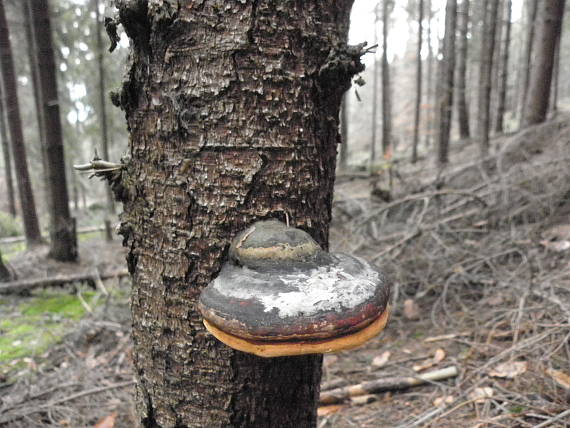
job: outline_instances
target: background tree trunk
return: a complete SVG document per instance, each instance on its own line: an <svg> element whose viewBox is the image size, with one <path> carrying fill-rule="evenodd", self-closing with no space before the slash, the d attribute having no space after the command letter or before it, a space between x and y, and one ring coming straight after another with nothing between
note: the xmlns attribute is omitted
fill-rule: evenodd
<svg viewBox="0 0 570 428"><path fill-rule="evenodd" d="M8 139L7 127L5 113L5 99L2 85L0 85L0 137L2 141L2 146L4 165L4 169L8 200L8 211L14 218L16 215L15 195L12 174L12 160L10 154L10 143Z"/></svg>
<svg viewBox="0 0 570 428"><path fill-rule="evenodd" d="M305 229L326 249L332 201L340 102L353 74L362 70L359 50L343 47L347 32L351 1L260 1L226 2L221 10L217 1L186 2L180 9L165 2L118 2L121 21L131 41L131 61L127 79L115 100L125 109L130 133L130 159L123 174L121 198L124 203L121 232L129 249L128 264L133 277L132 295L134 358L137 376L137 403L143 427L314 427L316 423L316 404L322 359L321 355L264 359L229 349L206 332L194 305L201 289L216 276L226 258L231 238L255 220L266 218L290 219L293 225Z"/></svg>
<svg viewBox="0 0 570 428"><path fill-rule="evenodd" d="M416 75L416 98L415 105L414 128L412 152L412 163L417 163L418 152L419 131L422 93L422 59L421 54L423 37L423 19L424 5L423 0L419 0L418 7L418 29Z"/></svg>
<svg viewBox="0 0 570 428"><path fill-rule="evenodd" d="M342 171L346 171L348 166L349 148L348 138L349 114L348 98L345 93L343 97L341 107L340 127L341 137L341 142L339 160L339 169Z"/></svg>
<svg viewBox="0 0 570 428"><path fill-rule="evenodd" d="M376 53L374 53L373 76L372 99L371 139L370 156L370 169L373 169L376 158L377 135L378 121L377 123L378 111L378 83L380 70L378 58ZM380 4L378 3L375 8L374 37L373 45L377 45L378 39L377 28L379 19L379 8Z"/></svg>
<svg viewBox="0 0 570 428"><path fill-rule="evenodd" d="M461 20L459 26L458 53L457 78L457 106L459 133L461 139L470 138L469 113L466 92L467 59L468 55L468 41L469 13L469 0L462 0L460 14Z"/></svg>
<svg viewBox="0 0 570 428"><path fill-rule="evenodd" d="M493 58L495 45L496 27L496 19L498 8L498 1L492 0L484 0L483 5L484 17L482 29L483 32L481 40L481 58L478 93L478 120L477 124L479 145L482 156L487 156L489 152L490 111L492 80Z"/></svg>
<svg viewBox="0 0 570 428"><path fill-rule="evenodd" d="M65 159L56 78L56 69L52 39L48 0L35 0L29 4L32 20L34 49L37 59L38 71L39 91L43 115L42 116L45 133L45 149L47 165L47 189L50 202L49 206L50 228L50 257L60 261L75 261L77 257L77 240L75 230L75 222L70 213L66 177Z"/></svg>
<svg viewBox="0 0 570 428"><path fill-rule="evenodd" d="M35 49L32 26L33 26L30 5L30 0L25 0L21 2L26 44L26 50L30 71L29 71L32 88L36 118L37 134L38 138L37 143L38 151L40 155L42 168L41 173L42 181L36 190L36 196L39 193L45 207L48 207L48 212L52 212L50 206L52 202L47 187L49 166L47 158L47 147L45 139L45 120L41 102L40 84L39 79L37 57Z"/></svg>
<svg viewBox="0 0 570 428"><path fill-rule="evenodd" d="M432 0L428 0L427 5L427 41L428 47L427 70L427 82L426 93L427 103L429 106L429 114L427 122L427 130L425 140L426 146L430 146L431 142L433 141L432 134L434 126L433 122L434 110L435 110L433 77L434 59L432 43L432 21L433 17Z"/></svg>
<svg viewBox="0 0 570 428"><path fill-rule="evenodd" d="M10 271L5 264L2 258L2 255L0 251L0 282L5 282L10 281L13 279Z"/></svg>
<svg viewBox="0 0 570 428"><path fill-rule="evenodd" d="M521 125L525 116L526 101L527 97L529 81L530 81L531 61L532 57L537 14L538 8L538 0L526 0L525 4L527 12L527 31L525 47L525 51L523 57L523 72L521 86L519 89L521 97L520 100L520 105L519 114Z"/></svg>
<svg viewBox="0 0 570 428"><path fill-rule="evenodd" d="M105 49L102 38L103 26L102 19L99 8L100 4L100 0L93 0L93 5L95 13L96 25L96 32L97 50L96 54L99 76L99 114L101 130L102 146L102 155L105 160L110 160L109 149L108 124L107 122L106 103L105 74L104 55ZM107 201L107 214L104 222L106 239L110 242L113 238L113 234L111 224L111 218L115 213L115 209L113 197L110 187L107 187L106 191Z"/></svg>
<svg viewBox="0 0 570 428"><path fill-rule="evenodd" d="M388 41L389 18L393 5L392 0L383 0L383 11L382 15L383 23L383 42L382 65L382 146L384 158L391 157L392 151L392 109L391 94L390 73L390 69L387 57Z"/></svg>
<svg viewBox="0 0 570 428"><path fill-rule="evenodd" d="M562 20L564 13L565 0L545 0L540 2L540 23L537 43L536 56L529 86L530 86L525 109L524 126L528 126L542 122L546 119L546 115L548 110L554 60L556 47L561 35Z"/></svg>
<svg viewBox="0 0 570 428"><path fill-rule="evenodd" d="M553 71L553 81L551 85L551 104L550 108L553 113L556 113L558 110L558 99L559 87L560 65L560 46L562 41L560 36L556 44L554 60Z"/></svg>
<svg viewBox="0 0 570 428"><path fill-rule="evenodd" d="M3 91L5 95L7 115L13 159L17 182L22 215L27 245L31 246L42 242L27 163L27 159L18 101L17 86L10 42L4 6L4 0L0 0L0 55Z"/></svg>
<svg viewBox="0 0 570 428"><path fill-rule="evenodd" d="M454 79L455 57L455 36L457 16L457 4L456 0L447 0L446 8L445 29L445 33L443 43L443 57L440 63L440 76L438 80L437 102L438 120L437 145L437 159L439 165L447 164L449 160L449 144L453 104Z"/></svg>
<svg viewBox="0 0 570 428"><path fill-rule="evenodd" d="M504 20L505 30L504 46L502 50L500 82L500 87L498 97L497 114L495 128L496 133L502 133L504 130L504 118L506 106L506 98L508 86L508 79L509 71L508 67L509 63L509 56L511 33L511 23L512 1L508 0L506 2L505 22Z"/></svg>

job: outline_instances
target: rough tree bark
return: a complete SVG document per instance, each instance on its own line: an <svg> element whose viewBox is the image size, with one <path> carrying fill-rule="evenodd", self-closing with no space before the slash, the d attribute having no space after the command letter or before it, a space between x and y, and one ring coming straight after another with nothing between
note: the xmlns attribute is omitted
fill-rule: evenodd
<svg viewBox="0 0 570 428"><path fill-rule="evenodd" d="M105 160L110 160L109 149L109 142L107 116L106 108L107 98L105 82L104 47L102 34L103 30L103 25L102 18L100 14L100 0L93 0L93 7L95 12L96 28L97 61L99 77L99 113L102 143L102 155ZM107 210L108 214L104 221L105 225L105 234L108 241L112 241L113 237L110 217L115 215L115 208L111 188L106 188L107 204Z"/></svg>
<svg viewBox="0 0 570 428"><path fill-rule="evenodd" d="M467 64L468 52L468 39L469 15L469 0L462 0L460 14L461 20L459 26L458 48L457 81L457 106L459 133L461 139L470 138L469 111L467 100L466 87Z"/></svg>
<svg viewBox="0 0 570 428"><path fill-rule="evenodd" d="M483 157L488 155L490 147L489 139L490 125L490 112L493 62L493 56L495 47L496 25L496 19L498 8L498 1L492 0L483 0L482 10L484 14L482 29L483 33L481 38L480 71L479 75L478 96L477 136L481 154Z"/></svg>
<svg viewBox="0 0 570 428"><path fill-rule="evenodd" d="M529 85L529 90L525 109L524 126L528 126L539 123L544 122L548 110L553 68L556 46L560 38L562 26L562 19L564 15L565 0L545 0L540 2L539 17L540 21L538 32L536 55Z"/></svg>
<svg viewBox="0 0 570 428"><path fill-rule="evenodd" d="M77 240L75 230L75 221L70 214L66 175L64 148L57 88L56 67L53 48L48 0L35 0L30 3L30 12L32 27L34 52L37 59L37 68L42 115L42 119L45 133L44 140L47 165L47 190L49 201L48 207L50 222L50 247L49 256L59 261L73 262L77 260Z"/></svg>
<svg viewBox="0 0 570 428"><path fill-rule="evenodd" d="M420 0L418 4L418 29L416 75L416 101L415 105L414 128L412 147L412 157L411 162L416 164L418 155L418 149L419 133L422 91L422 61L421 54L423 37L423 24L424 4L423 0Z"/></svg>
<svg viewBox="0 0 570 428"><path fill-rule="evenodd" d="M20 203L27 245L31 246L41 243L41 236L28 169L26 152L18 101L17 86L11 47L3 0L0 0L0 55L3 91L5 95L8 125L10 134L10 139L18 189Z"/></svg>
<svg viewBox="0 0 570 428"><path fill-rule="evenodd" d="M382 13L383 27L383 31L382 64L382 152L385 158L391 156L392 148L392 110L391 93L390 72L390 68L387 57L389 21L390 14L393 8L393 0L383 0L383 9Z"/></svg>
<svg viewBox="0 0 570 428"><path fill-rule="evenodd" d="M437 135L437 160L439 165L447 164L449 160L449 143L451 128L451 124L453 105L454 79L455 59L455 36L457 16L457 0L447 0L445 20L445 31L443 43L443 57L439 66L440 76L438 79L438 89L436 97L437 101L438 124Z"/></svg>
<svg viewBox="0 0 570 428"><path fill-rule="evenodd" d="M498 97L497 114L495 128L495 132L500 133L504 132L504 118L506 107L506 100L508 85L508 81L509 71L508 67L509 61L509 56L511 33L511 24L512 0L506 0L506 9L504 25L505 25L505 32L504 45L502 51L501 63L500 86Z"/></svg>
<svg viewBox="0 0 570 428"><path fill-rule="evenodd" d="M112 99L124 108L130 132L130 160L126 161L117 194L124 203L121 231L129 251L128 265L133 277L132 306L138 410L144 427L313 427L316 423L316 408L322 356L263 359L229 349L207 333L195 308L198 293L220 270L233 236L257 219L278 218L306 230L326 248L330 216L338 134L339 108L343 92L349 87L351 77L362 69L359 59L363 48L347 48L346 38L351 1L291 1L245 0L220 4L217 0L173 2L172 1L118 1L120 20L132 42L128 80Z"/></svg>
<svg viewBox="0 0 570 428"><path fill-rule="evenodd" d="M12 173L12 161L10 153L10 143L8 139L7 127L5 113L5 99L2 85L0 85L0 137L2 141L2 147L4 166L5 179L6 183L8 200L8 211L14 218L16 215L16 210L15 197Z"/></svg>
<svg viewBox="0 0 570 428"><path fill-rule="evenodd" d="M538 0L526 0L525 3L527 14L527 31L525 43L525 48L523 57L522 74L522 78L521 85L519 89L521 96L520 102L519 117L522 125L525 116L525 112L529 81L530 81L531 64L533 49L537 15L538 7Z"/></svg>

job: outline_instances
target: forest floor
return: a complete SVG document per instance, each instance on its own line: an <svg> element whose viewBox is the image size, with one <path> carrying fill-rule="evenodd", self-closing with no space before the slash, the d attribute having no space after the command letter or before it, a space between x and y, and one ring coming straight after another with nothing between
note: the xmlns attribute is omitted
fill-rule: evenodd
<svg viewBox="0 0 570 428"><path fill-rule="evenodd" d="M321 398L327 390L365 382L408 379L450 368L458 375L405 389L372 390L362 398L353 397L320 405L318 427L570 427L570 171L570 118L566 116L519 133L494 138L492 155L481 163L476 143L459 141L451 153L451 166L440 172L427 159L416 164L386 162L372 178L340 173L337 181L330 249L353 253L375 262L392 281L392 317L384 333L359 349L325 356ZM66 426L73 427L135 427L128 298L130 281L117 275L101 282L100 273L123 268L124 252L117 240L110 245L98 239L81 242L82 271L93 279L88 284L30 290L27 295L0 295L0 427ZM64 265L45 264L45 248L9 258L20 279L70 273ZM347 389L338 390L328 396L338 396Z"/></svg>

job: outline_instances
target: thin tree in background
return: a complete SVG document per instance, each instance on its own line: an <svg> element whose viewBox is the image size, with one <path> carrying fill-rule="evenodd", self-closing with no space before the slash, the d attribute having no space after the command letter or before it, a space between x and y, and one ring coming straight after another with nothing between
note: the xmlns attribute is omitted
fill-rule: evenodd
<svg viewBox="0 0 570 428"><path fill-rule="evenodd" d="M341 143L339 159L339 169L342 171L346 171L348 164L348 119L349 113L348 102L348 98L347 93L345 93L342 100L341 109L340 125Z"/></svg>
<svg viewBox="0 0 570 428"><path fill-rule="evenodd" d="M556 113L558 110L558 99L559 87L560 65L560 54L561 36L557 41L555 51L554 63L553 74L552 90L551 99L552 100L550 108L553 113Z"/></svg>
<svg viewBox="0 0 570 428"><path fill-rule="evenodd" d="M42 119L45 132L45 149L47 165L47 191L50 202L48 207L50 220L50 249L49 256L59 261L75 261L77 257L77 242L75 230L75 222L70 214L66 175L65 159L57 87L56 70L49 13L49 5L47 0L30 0L30 10L32 26L34 52L37 58L39 91L42 110Z"/></svg>
<svg viewBox="0 0 570 428"><path fill-rule="evenodd" d="M438 90L436 94L437 100L438 125L437 134L437 160L439 165L447 164L449 160L449 142L450 136L453 105L454 79L455 57L455 37L457 17L457 0L447 0L445 20L445 32L443 41L442 58L439 69Z"/></svg>
<svg viewBox="0 0 570 428"><path fill-rule="evenodd" d="M562 19L564 15L565 0L542 0L540 6L540 11L539 15L540 23L538 30L536 56L532 70L523 125L528 126L539 123L544 122L548 110L556 46L560 39L562 26Z"/></svg>
<svg viewBox="0 0 570 428"><path fill-rule="evenodd" d="M461 8L459 12L460 19L459 24L458 46L457 83L457 102L458 124L460 139L470 138L469 111L467 100L466 85L468 46L469 8L469 0L463 0L461 4Z"/></svg>
<svg viewBox="0 0 570 428"><path fill-rule="evenodd" d="M4 169L8 200L8 211L14 218L16 215L16 208L14 188L12 173L12 160L10 154L10 143L8 139L7 127L5 113L5 99L2 85L0 85L0 137L2 141L2 146L4 165Z"/></svg>
<svg viewBox="0 0 570 428"><path fill-rule="evenodd" d="M376 151L377 131L378 89L379 61L376 53L375 52L374 57L373 79L372 98L371 138L370 157L370 167L372 168L376 160ZM374 35L374 45L377 45L378 39L378 35L377 28L380 17L379 16L379 10L380 4L377 4L375 8Z"/></svg>
<svg viewBox="0 0 570 428"><path fill-rule="evenodd" d="M511 33L511 24L512 4L512 0L507 0L505 7L505 19L504 23L505 33L504 42L502 50L501 65L501 72L499 80L500 84L498 98L496 122L495 123L495 132L500 133L504 132L504 118L506 107L506 100L508 84L509 68L508 70Z"/></svg>
<svg viewBox="0 0 570 428"><path fill-rule="evenodd" d="M26 42L26 49L30 72L30 80L32 84L32 89L36 118L36 126L38 138L37 143L41 160L42 167L41 171L42 181L41 186L39 186L40 194L43 199L45 206L49 207L51 203L49 193L45 187L49 181L47 176L49 168L46 151L45 132L45 125L44 114L41 103L41 99L37 56L35 52L32 27L30 4L29 0L24 0L21 4L22 8L23 24Z"/></svg>
<svg viewBox="0 0 570 428"><path fill-rule="evenodd" d="M7 25L4 4L4 0L0 0L0 55L3 91L5 95L5 104L12 152L20 202L26 241L28 246L38 245L42 241L28 169L27 159L18 100L17 86L11 47L9 37L9 31Z"/></svg>
<svg viewBox="0 0 570 428"><path fill-rule="evenodd" d="M520 93L519 112L520 123L522 124L525 114L526 102L530 77L532 55L533 51L534 39L536 25L538 6L538 0L526 0L525 5L527 12L527 31L525 43L525 47L523 56L522 73L522 78L521 85L519 89Z"/></svg>
<svg viewBox="0 0 570 428"><path fill-rule="evenodd" d="M496 19L498 8L498 1L492 0L483 0L482 10L484 14L482 29L480 61L480 67L478 93L478 115L477 120L478 138L481 154L483 156L487 156L489 152L490 112L493 61L495 45L496 27Z"/></svg>
<svg viewBox="0 0 570 428"><path fill-rule="evenodd" d="M433 120L433 109L434 104L433 100L434 96L433 86L433 79L434 57L432 43L432 21L433 17L432 4L432 0L428 0L427 5L427 40L426 40L428 48L427 67L427 85L426 92L427 104L430 106L427 123L427 130L425 138L425 143L428 147L432 140Z"/></svg>
<svg viewBox="0 0 570 428"><path fill-rule="evenodd" d="M100 14L100 0L93 0L96 22L96 29L97 61L99 76L99 115L101 131L102 145L102 154L104 159L110 159L109 152L108 121L107 123L106 101L105 76L104 53L105 50L102 37L103 27L102 18ZM115 208L112 193L110 187L106 187L107 207L108 214L105 219L105 232L107 241L111 241L113 237L111 225L110 217L115 214Z"/></svg>
<svg viewBox="0 0 570 428"><path fill-rule="evenodd" d="M414 130L411 162L416 164L418 156L418 149L419 131L422 94L422 59L421 55L423 38L423 26L424 4L424 0L419 0L418 7L418 30L416 68L416 98L414 122Z"/></svg>
<svg viewBox="0 0 570 428"><path fill-rule="evenodd" d="M383 26L383 41L382 64L382 145L383 155L388 158L391 156L392 148L392 111L391 94L390 73L390 69L387 56L388 42L389 17L393 6L392 0L383 0L383 10L382 14Z"/></svg>

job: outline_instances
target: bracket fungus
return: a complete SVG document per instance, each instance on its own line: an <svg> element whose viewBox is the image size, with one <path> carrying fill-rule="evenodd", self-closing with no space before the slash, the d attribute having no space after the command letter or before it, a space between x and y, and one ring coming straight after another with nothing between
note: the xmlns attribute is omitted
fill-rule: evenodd
<svg viewBox="0 0 570 428"><path fill-rule="evenodd" d="M349 255L327 253L304 231L290 227L276 220L258 221L237 235L230 247L229 260L222 268L218 276L202 291L198 306L207 329L218 339L234 349L264 357L286 356L334 352L359 346L382 331L388 320L389 285L381 273L365 261Z"/></svg>

